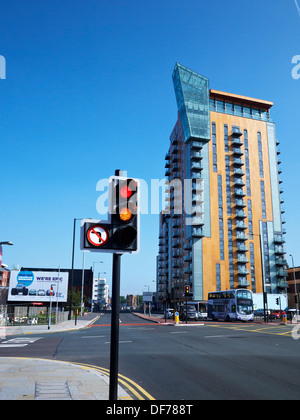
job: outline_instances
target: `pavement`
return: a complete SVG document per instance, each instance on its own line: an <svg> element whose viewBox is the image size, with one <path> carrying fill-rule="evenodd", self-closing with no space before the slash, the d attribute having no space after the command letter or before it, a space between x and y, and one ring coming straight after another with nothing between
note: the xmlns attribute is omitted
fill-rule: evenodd
<svg viewBox="0 0 300 420"><path fill-rule="evenodd" d="M172 319L165 319L163 315L159 314L154 314L148 315L150 314L134 313L133 314L142 319L146 320L162 325L169 325L177 327L183 327L202 326L209 325L213 322L206 318L196 321L188 320L188 322L184 321L180 321L177 323ZM297 324L296 318L292 321L288 320L286 323L281 320L269 320L269 322L265 322L263 319L258 317L250 324L267 325L271 326L274 325L288 325ZM234 322L233 320L232 325L236 323L240 325L239 321ZM300 318L299 316L298 323L300 322ZM218 321L221 322L223 321Z"/></svg>
<svg viewBox="0 0 300 420"><path fill-rule="evenodd" d="M72 363L53 360L24 358L18 357L0 357L0 400L109 400L109 372L102 368L88 366ZM79 317L76 326L74 320L64 322L60 324L51 326L49 330L47 325L19 326L0 328L0 344L4 346L6 342L10 340L10 336L22 336L17 339L13 339L14 346L19 343L20 346L35 334L39 334L59 332L85 328L95 322L100 317L93 314L85 317ZM126 388L119 386L118 391L118 400L131 400L134 398L127 392Z"/></svg>

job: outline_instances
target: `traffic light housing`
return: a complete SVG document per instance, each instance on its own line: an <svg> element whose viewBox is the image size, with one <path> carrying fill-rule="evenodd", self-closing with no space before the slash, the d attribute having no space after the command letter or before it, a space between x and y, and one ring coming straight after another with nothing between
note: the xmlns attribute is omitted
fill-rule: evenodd
<svg viewBox="0 0 300 420"><path fill-rule="evenodd" d="M190 296L190 286L189 285L185 285L185 296Z"/></svg>
<svg viewBox="0 0 300 420"><path fill-rule="evenodd" d="M279 305L279 298L276 298L276 304Z"/></svg>
<svg viewBox="0 0 300 420"><path fill-rule="evenodd" d="M111 247L115 252L126 253L135 253L139 252L139 233L140 219L139 198L140 194L139 187L139 181L136 179L119 176L112 176L109 180L109 210L111 225Z"/></svg>
<svg viewBox="0 0 300 420"><path fill-rule="evenodd" d="M140 211L140 182L136 179L119 176L113 176L109 178L108 203L108 209L109 215L108 220L104 221L100 220L83 219L81 223L81 249L87 251L96 251L110 253L139 253L139 247Z"/></svg>
<svg viewBox="0 0 300 420"><path fill-rule="evenodd" d="M80 248L84 251L94 251L124 254L126 253L131 254L139 252L140 218L140 182L138 179L123 177L118 175L109 177L108 192L108 220L101 220L83 219L81 223L81 239Z"/></svg>

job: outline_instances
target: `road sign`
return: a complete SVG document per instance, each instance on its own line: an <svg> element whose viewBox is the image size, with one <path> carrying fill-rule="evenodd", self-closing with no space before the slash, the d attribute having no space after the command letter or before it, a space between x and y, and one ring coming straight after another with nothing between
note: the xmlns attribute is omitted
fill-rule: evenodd
<svg viewBox="0 0 300 420"><path fill-rule="evenodd" d="M87 235L87 239L90 244L96 247L100 247L107 243L109 236L108 230L103 225L97 224L89 227L89 228L86 235Z"/></svg>
<svg viewBox="0 0 300 420"><path fill-rule="evenodd" d="M80 248L85 251L96 252L111 252L111 223L112 222L108 221L89 219L83 219L81 223L81 233Z"/></svg>

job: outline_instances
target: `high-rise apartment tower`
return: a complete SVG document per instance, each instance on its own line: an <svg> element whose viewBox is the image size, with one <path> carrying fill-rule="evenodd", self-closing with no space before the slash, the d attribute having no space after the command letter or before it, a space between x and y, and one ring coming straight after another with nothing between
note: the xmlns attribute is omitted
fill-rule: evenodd
<svg viewBox="0 0 300 420"><path fill-rule="evenodd" d="M271 102L209 89L209 79L177 63L173 73L173 80L178 109L178 119L170 137L170 146L165 158L166 176L167 208L160 214L159 254L157 260L157 276L158 296L160 304L170 304L183 300L184 285L189 285L195 301L207 300L209 292L243 287L258 293L264 291L268 293L284 293L287 287L285 265L283 202L280 162L280 153L275 133L275 126L270 117ZM181 205L187 196L191 197L190 205Z"/></svg>

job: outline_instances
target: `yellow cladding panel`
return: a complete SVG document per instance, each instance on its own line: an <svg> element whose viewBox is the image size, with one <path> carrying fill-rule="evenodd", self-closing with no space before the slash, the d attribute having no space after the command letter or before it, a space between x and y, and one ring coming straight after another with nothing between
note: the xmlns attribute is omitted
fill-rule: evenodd
<svg viewBox="0 0 300 420"><path fill-rule="evenodd" d="M230 288L229 277L228 222L228 218L232 219L235 287L237 284L238 277L237 270L237 258L235 236L236 236L235 221L234 186L232 170L232 149L231 140L232 126L238 126L243 134L241 138L244 142L244 129L248 131L248 144L250 177L251 195L247 196L246 177L246 165L242 167L245 174L243 178L245 185L243 189L246 195L243 199L246 205L244 212L248 215L247 201L251 199L253 230L253 239L246 241L247 251L245 255L249 261L245 267L251 272L250 261L249 243L254 242L254 254L256 289L257 293L262 292L261 257L259 230L259 220L262 220L261 180L264 180L265 191L266 213L267 218L263 221L273 221L272 202L269 163L267 131L267 126L266 122L229 115L215 112L211 112L211 122L216 122L217 162L217 172L213 172L212 140L209 144L210 186L211 216L211 238L203 238L203 275L204 299L206 299L209 292L216 291L216 264L220 263L221 271L221 288L225 290ZM218 175L222 176L223 225L224 233L224 260L220 260L219 217L218 192ZM230 182L232 215L227 216L227 203L225 158L226 154L229 156L231 173ZM260 177L258 142L257 133L261 134L264 178ZM224 124L228 124L229 144L229 153L225 154L224 131ZM247 278L251 290L251 274ZM245 232L249 238L248 227ZM249 226L247 217L244 222ZM242 157L245 164L245 152ZM244 143L241 148L244 153Z"/></svg>

